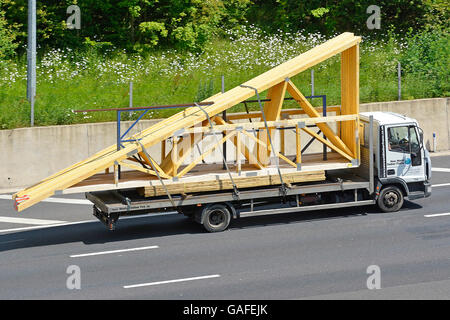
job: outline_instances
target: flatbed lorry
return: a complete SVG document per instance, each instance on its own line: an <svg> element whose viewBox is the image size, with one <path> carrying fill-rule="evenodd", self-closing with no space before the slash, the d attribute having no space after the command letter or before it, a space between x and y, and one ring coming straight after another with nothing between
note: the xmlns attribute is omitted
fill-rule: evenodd
<svg viewBox="0 0 450 320"><path fill-rule="evenodd" d="M327 209L334 209L367 205L376 205L384 212L396 212L402 207L405 198L411 200L431 196L431 163L429 154L423 143L423 134L416 120L398 114L387 112L365 112L360 114L359 140L361 153L361 158L358 168L332 170L326 171L326 177L324 181L260 187L238 190L228 190L164 196L145 197L135 189L130 189L88 192L85 197L93 203L93 214L111 230L115 229L119 217L123 216L175 211L190 217L202 225L209 232L217 232L225 230L229 225L231 220L242 217L280 214Z"/></svg>

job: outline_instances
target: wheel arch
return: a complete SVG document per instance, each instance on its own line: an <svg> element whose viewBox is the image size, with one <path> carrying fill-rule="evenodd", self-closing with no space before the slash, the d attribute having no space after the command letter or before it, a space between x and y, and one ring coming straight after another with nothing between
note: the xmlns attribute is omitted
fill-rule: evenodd
<svg viewBox="0 0 450 320"><path fill-rule="evenodd" d="M389 186L395 186L399 188L402 192L404 197L407 197L409 194L409 189L407 184L403 179L396 177L398 178L387 178L379 179L381 184L381 189L382 189Z"/></svg>

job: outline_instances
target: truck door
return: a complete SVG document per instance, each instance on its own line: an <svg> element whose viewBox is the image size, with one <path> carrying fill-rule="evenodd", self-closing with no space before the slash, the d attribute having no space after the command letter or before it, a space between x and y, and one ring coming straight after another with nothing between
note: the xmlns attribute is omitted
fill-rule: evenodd
<svg viewBox="0 0 450 320"><path fill-rule="evenodd" d="M403 178L405 182L424 181L425 177L423 158L423 151L420 143L419 136L416 125L413 124L409 125L387 126L385 134L386 138L386 178L397 176Z"/></svg>

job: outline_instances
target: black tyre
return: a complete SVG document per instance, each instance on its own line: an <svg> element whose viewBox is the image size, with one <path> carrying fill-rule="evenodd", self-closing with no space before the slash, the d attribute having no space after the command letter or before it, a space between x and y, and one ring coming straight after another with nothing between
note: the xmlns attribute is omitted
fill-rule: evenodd
<svg viewBox="0 0 450 320"><path fill-rule="evenodd" d="M214 204L203 209L202 211L203 225L205 229L209 232L219 232L223 231L227 228L229 224L231 219L231 215L229 210L227 206L220 204Z"/></svg>
<svg viewBox="0 0 450 320"><path fill-rule="evenodd" d="M395 212L399 210L403 206L404 200L403 192L399 188L395 186L387 186L381 190L377 203L378 207L384 212Z"/></svg>

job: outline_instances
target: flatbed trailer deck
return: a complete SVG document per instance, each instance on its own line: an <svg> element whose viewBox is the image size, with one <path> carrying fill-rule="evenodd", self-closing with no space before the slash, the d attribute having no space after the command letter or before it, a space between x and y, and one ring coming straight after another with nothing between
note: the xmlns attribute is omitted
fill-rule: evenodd
<svg viewBox="0 0 450 320"><path fill-rule="evenodd" d="M138 213L142 211L166 211L163 209L172 207L172 203L166 196L147 198L140 195L136 190L126 190L118 191L114 190L110 191L87 192L85 197L105 213L114 213L129 214ZM235 202L250 201L265 198L276 198L281 196L279 187L271 187L267 188L257 188L249 190L243 190L239 192L239 200L232 191L191 194L186 197L181 195L173 195L172 199L177 207L194 206L202 204L221 202ZM328 180L318 183L311 183L299 185L294 185L286 191L286 197L290 197L305 194L309 194L326 192L356 190L370 190L370 182L362 179L341 181L335 182Z"/></svg>
<svg viewBox="0 0 450 320"><path fill-rule="evenodd" d="M145 197L137 188L88 192L85 193L87 199L93 203L93 214L110 230L114 230L120 216L145 214L161 212L175 211L192 217L210 232L221 231L227 227L231 219L249 216L255 216L276 214L367 205L376 204L374 194L375 184L373 171L374 159L372 155L374 150L373 127L373 118L368 122L369 142L367 146L361 146L362 161L358 169L343 169L326 172L326 179L322 181L297 183L289 185L274 185L237 190L226 190L185 194ZM218 220L216 225L208 221L212 211L226 217Z"/></svg>
<svg viewBox="0 0 450 320"><path fill-rule="evenodd" d="M256 188L249 190L240 190L238 199L232 191L191 194L187 196L177 195L172 196L172 201L165 197L158 197L146 198L140 195L136 190L108 191L90 192L86 193L86 198L94 204L94 215L110 229L114 229L119 216L134 215L178 210L181 214L194 215L195 211L205 206L218 203L225 203L231 209L233 218L284 213L367 205L376 204L375 199L367 199L371 189L371 182L359 177L353 176L353 180L346 180L330 178L319 183L309 183L292 186L286 190L285 194L281 194L279 187ZM339 202L335 201L339 198Z"/></svg>

